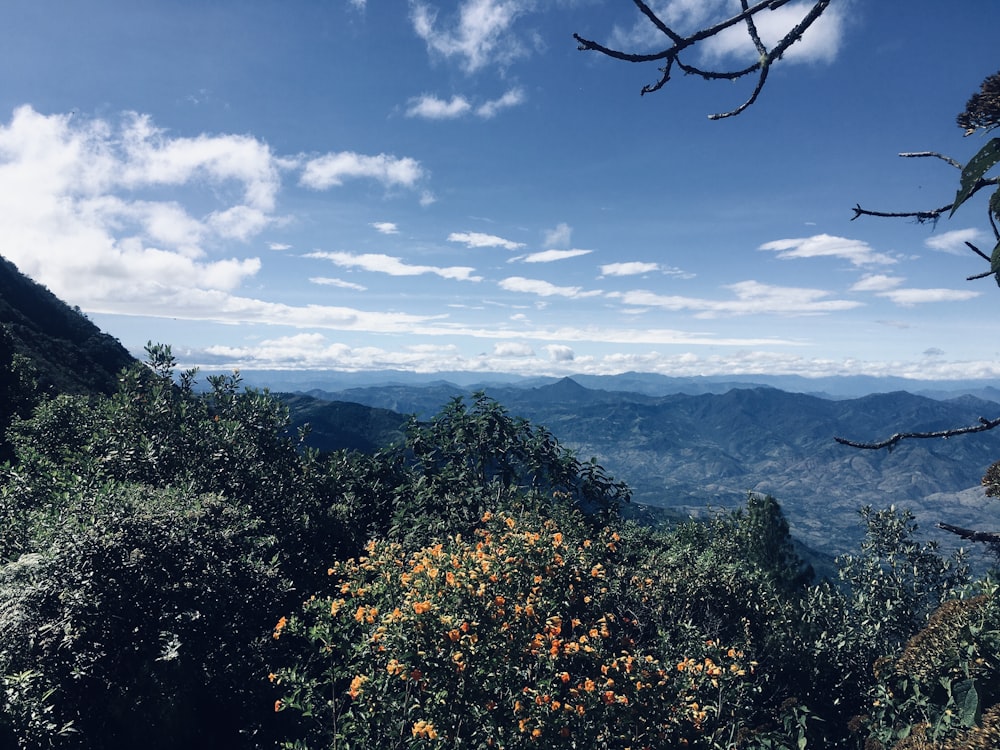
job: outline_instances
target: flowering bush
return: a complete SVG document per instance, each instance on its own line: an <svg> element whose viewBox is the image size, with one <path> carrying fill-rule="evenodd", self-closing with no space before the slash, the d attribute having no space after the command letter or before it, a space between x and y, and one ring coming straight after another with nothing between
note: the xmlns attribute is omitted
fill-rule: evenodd
<svg viewBox="0 0 1000 750"><path fill-rule="evenodd" d="M308 600L300 614L279 621L274 631L293 664L270 675L283 693L274 709L299 711L312 722L303 736L286 747L422 747L426 746L639 748L683 745L708 746L740 729L741 696L753 690L753 663L739 650L708 640L697 653L671 654L670 644L657 637L645 637L616 597L620 535L610 528L590 539L580 516L567 513L557 521L527 513L487 512L469 539L457 535L409 554L396 543L370 542L366 556L331 566L332 595Z"/></svg>

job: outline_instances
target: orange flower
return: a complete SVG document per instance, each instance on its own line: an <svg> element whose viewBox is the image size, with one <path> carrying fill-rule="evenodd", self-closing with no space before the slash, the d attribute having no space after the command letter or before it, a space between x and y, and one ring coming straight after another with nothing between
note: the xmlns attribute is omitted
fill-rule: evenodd
<svg viewBox="0 0 1000 750"><path fill-rule="evenodd" d="M278 639L282 631L287 625L287 617L282 616L277 623L274 629L273 634L273 639Z"/></svg>
<svg viewBox="0 0 1000 750"><path fill-rule="evenodd" d="M366 676L358 675L352 679L348 693L352 699L356 699L361 694L363 685L368 679Z"/></svg>
<svg viewBox="0 0 1000 750"><path fill-rule="evenodd" d="M421 602L416 602L412 605L415 612L417 615L423 614L431 610L433 606L429 599Z"/></svg>
<svg viewBox="0 0 1000 750"><path fill-rule="evenodd" d="M415 722L411 730L412 736L420 738L424 737L428 739L434 739L438 737L438 735L432 723L420 719L419 721Z"/></svg>
<svg viewBox="0 0 1000 750"><path fill-rule="evenodd" d="M564 671L560 675L560 680L564 683L566 683L570 681L570 677L569 673Z"/></svg>
<svg viewBox="0 0 1000 750"><path fill-rule="evenodd" d="M456 642L460 640L461 634L458 629L453 629L448 632L448 637L452 642Z"/></svg>
<svg viewBox="0 0 1000 750"><path fill-rule="evenodd" d="M282 702L280 699L275 701L274 706L274 712L278 712L282 710Z"/></svg>

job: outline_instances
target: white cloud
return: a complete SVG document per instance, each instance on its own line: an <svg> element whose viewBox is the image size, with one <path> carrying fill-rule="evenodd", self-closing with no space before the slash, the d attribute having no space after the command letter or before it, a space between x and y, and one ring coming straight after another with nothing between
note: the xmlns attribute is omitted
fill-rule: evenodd
<svg viewBox="0 0 1000 750"><path fill-rule="evenodd" d="M276 251L283 251L291 249L292 245L285 243L272 242L268 245L271 250Z"/></svg>
<svg viewBox="0 0 1000 750"><path fill-rule="evenodd" d="M547 263L571 258L589 254L592 252L591 250L579 249L557 250L553 249L530 254L519 259L523 262L528 263Z"/></svg>
<svg viewBox="0 0 1000 750"><path fill-rule="evenodd" d="M269 224L284 162L273 155L266 145L246 136L201 136L194 138L170 138L146 117L128 113L121 123L43 114L26 105L15 110L9 123L0 125L0 221L4 227L4 253L21 271L47 286L62 299L90 310L105 309L143 313L148 299L187 289L234 289L262 268L258 258L209 260L207 251L229 239L246 240ZM207 206L201 196L183 202L174 196L190 185L212 187L213 203ZM225 198L234 184L239 197L234 205L226 205ZM135 195L139 190L157 193L159 201Z"/></svg>
<svg viewBox="0 0 1000 750"><path fill-rule="evenodd" d="M976 245L987 239L985 233L975 228L948 231L935 235L925 240L925 245L929 248L957 255L967 255L970 251L965 243L968 242Z"/></svg>
<svg viewBox="0 0 1000 750"><path fill-rule="evenodd" d="M896 288L906 280L902 277L890 276L882 274L867 274L861 278L858 282L851 286L850 291L877 292L881 292Z"/></svg>
<svg viewBox="0 0 1000 750"><path fill-rule="evenodd" d="M499 286L508 291L533 294L543 297L559 296L563 297L576 298L596 296L602 294L600 290L584 291L581 287L573 286L557 286L543 280L529 279L522 277L509 277L498 282Z"/></svg>
<svg viewBox="0 0 1000 750"><path fill-rule="evenodd" d="M820 234L809 237L777 240L760 245L759 250L776 252L779 259L794 259L824 257L833 257L849 260L854 266L895 264L896 260L887 255L875 252L866 242L824 234Z"/></svg>
<svg viewBox="0 0 1000 750"><path fill-rule="evenodd" d="M446 101L429 94L425 94L410 100L405 115L409 117L417 117L436 120L458 118L469 112L473 108L468 100L463 97L457 95Z"/></svg>
<svg viewBox="0 0 1000 750"><path fill-rule="evenodd" d="M121 133L120 144L123 153L118 165L122 170L109 178L115 182L132 188L161 185L181 185L201 179L214 184L240 182L244 189L244 200L249 206L262 211L273 210L276 195L280 187L280 168L286 165L274 156L267 145L249 136L228 135L216 136L202 135L192 138L171 138L161 129L154 126L149 116L129 113ZM109 125L96 120L93 131L103 134L99 149L114 149Z"/></svg>
<svg viewBox="0 0 1000 750"><path fill-rule="evenodd" d="M522 89L514 88L506 92L499 98L487 101L474 107L468 99L459 95L453 95L450 100L445 100L430 94L424 94L409 101L405 114L408 117L416 117L432 120L456 119L471 113L482 119L491 119L505 109L519 105L527 99Z"/></svg>
<svg viewBox="0 0 1000 750"><path fill-rule="evenodd" d="M257 235L272 223L273 218L258 209L242 205L231 207L225 210L212 212L207 219L209 225L217 232L220 237L236 239L244 242Z"/></svg>
<svg viewBox="0 0 1000 750"><path fill-rule="evenodd" d="M475 114L482 119L491 119L505 109L517 106L523 103L527 99L522 89L516 88L507 91L499 98L485 102L476 108Z"/></svg>
<svg viewBox="0 0 1000 750"><path fill-rule="evenodd" d="M493 349L493 355L503 357L532 357L536 354L530 345L524 343L504 341L495 343Z"/></svg>
<svg viewBox="0 0 1000 750"><path fill-rule="evenodd" d="M550 344L545 347L545 349L553 361L560 362L572 362L575 358L575 352L571 347L564 345Z"/></svg>
<svg viewBox="0 0 1000 750"><path fill-rule="evenodd" d="M476 232L456 232L449 234L447 239L452 242L463 243L469 248L500 247L510 250L515 250L525 247L524 243L515 242L493 235Z"/></svg>
<svg viewBox="0 0 1000 750"><path fill-rule="evenodd" d="M354 254L343 252L331 252L317 251L304 255L308 258L328 260L341 267L358 268L365 271L383 273L394 276L415 276L427 274L434 274L444 278L468 281L481 281L483 277L473 276L475 269L471 267L439 267L407 264L399 258L382 254Z"/></svg>
<svg viewBox="0 0 1000 750"><path fill-rule="evenodd" d="M544 237L543 244L548 247L566 247L571 243L572 229L567 223L561 222L554 228L545 232Z"/></svg>
<svg viewBox="0 0 1000 750"><path fill-rule="evenodd" d="M332 286L359 291L366 291L368 287L336 278L322 277L312 277L308 280L314 284Z"/></svg>
<svg viewBox="0 0 1000 750"><path fill-rule="evenodd" d="M450 28L438 21L438 10L419 0L410 0L411 21L418 36L425 41L429 50L445 58L459 58L465 71L471 73L489 65L505 65L526 54L528 50L511 31L516 19L534 6L530 0L465 0L460 5L457 18L451 19Z"/></svg>
<svg viewBox="0 0 1000 750"><path fill-rule="evenodd" d="M961 290L938 288L919 289L915 288L908 288L883 291L880 295L903 307L910 307L920 304L940 302L962 302L980 296L980 292L968 290Z"/></svg>
<svg viewBox="0 0 1000 750"><path fill-rule="evenodd" d="M740 13L739 3L734 0L662 0L649 4L661 20L684 37ZM806 31L801 40L790 47L782 59L801 62L832 62L839 52L843 39L846 17L839 6L833 5ZM741 61L753 62L760 57L742 22L697 45L700 62L711 66L730 67ZM814 3L810 0L788 3L781 7L756 14L754 22L763 42L770 48L802 20ZM627 51L663 49L670 41L642 15L629 28L615 27L611 39L611 46Z"/></svg>
<svg viewBox="0 0 1000 750"><path fill-rule="evenodd" d="M389 235L399 234L399 230L396 224L392 222L374 222L370 224L378 233Z"/></svg>
<svg viewBox="0 0 1000 750"><path fill-rule="evenodd" d="M825 290L767 285L751 280L725 286L736 294L733 300L717 300L679 296L660 295L646 290L639 290L610 295L621 300L628 305L659 308L672 311L693 311L698 318L712 318L721 316L772 315L815 315L847 310L859 307L863 303L847 300L827 299L831 294Z"/></svg>
<svg viewBox="0 0 1000 750"><path fill-rule="evenodd" d="M305 165L300 182L307 187L320 190L341 185L346 178L369 178L380 182L387 187L399 187L412 188L426 176L419 161L409 157L400 158L382 153L374 156L345 151L327 154L308 161Z"/></svg>
<svg viewBox="0 0 1000 750"><path fill-rule="evenodd" d="M790 62L831 63L836 59L842 43L845 19L840 6L833 4L806 31L800 40L791 46L782 58ZM703 60L724 64L729 59L752 61L760 56L742 23L726 30L705 42L701 49ZM762 41L770 49L804 18L815 3L810 0L800 2L791 2L774 10L768 10L754 16L754 22Z"/></svg>
<svg viewBox="0 0 1000 750"><path fill-rule="evenodd" d="M624 276L639 275L654 272L660 270L660 264L652 262L642 262L635 261L631 262L624 262L601 265L600 269L602 276Z"/></svg>

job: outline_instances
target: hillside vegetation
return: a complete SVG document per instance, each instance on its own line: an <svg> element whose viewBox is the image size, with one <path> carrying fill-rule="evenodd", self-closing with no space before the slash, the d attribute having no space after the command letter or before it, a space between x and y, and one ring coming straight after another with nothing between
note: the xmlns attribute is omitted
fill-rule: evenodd
<svg viewBox="0 0 1000 750"><path fill-rule="evenodd" d="M237 376L212 376L206 393L196 392L196 373L176 373L169 347L150 346L148 364L129 367L112 396L37 397L27 417L14 417L7 433L14 453L0 485L0 745L19 748L328 747L620 748L993 747L998 735L1000 600L991 580L972 581L962 563L919 541L912 518L897 509L863 509L864 542L841 561L838 581L814 581L795 555L780 507L770 496L750 495L742 507L705 520L656 529L621 520L630 491L595 462L581 461L546 430L511 414L486 395L454 400L429 421L408 423L402 444L373 453L308 451L289 429L287 407L267 393L243 388Z"/></svg>
<svg viewBox="0 0 1000 750"><path fill-rule="evenodd" d="M430 418L400 422L398 415L349 405L334 406L346 424L316 430L322 440L352 448L319 452L306 446L306 431L293 430L287 403L232 376L178 372L169 347L150 344L146 363L131 363L113 377L114 388L60 389L40 382L45 361L0 349L5 461L0 467L0 748L166 749L179 748L743 748L992 748L1000 744L1000 595L992 578L972 579L961 556L947 555L920 538L912 515L894 508L860 508L861 540L829 579L817 579L796 554L780 504L768 494L746 494L738 507L667 526L625 520L632 491L595 460L582 460L540 424L518 417L485 393L454 397ZM763 431L767 411L755 411Z"/></svg>

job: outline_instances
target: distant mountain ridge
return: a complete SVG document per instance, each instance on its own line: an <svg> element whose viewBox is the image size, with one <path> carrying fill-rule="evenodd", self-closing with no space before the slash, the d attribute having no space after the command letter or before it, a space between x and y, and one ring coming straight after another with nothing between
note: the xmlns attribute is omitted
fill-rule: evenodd
<svg viewBox="0 0 1000 750"><path fill-rule="evenodd" d="M117 386L117 376L121 369L135 362L134 357L113 337L103 332L80 312L65 304L47 289L24 275L9 261L0 256L0 324L8 333L14 351L30 359L37 371L39 384L43 390L74 393L112 393Z"/></svg>
<svg viewBox="0 0 1000 750"><path fill-rule="evenodd" d="M626 372L612 375L574 374L567 376L587 389L660 396L682 393L690 395L721 394L730 390L768 387L795 393L803 393L829 399L855 398L873 393L904 391L940 400L966 395L1000 403L1000 379L916 380L898 377L846 376L807 377L796 375L743 374L735 375L670 376L653 373ZM367 371L311 370L292 371L243 369L241 373L247 383L281 392L339 393L350 389L377 386L454 388L464 392L499 387L536 388L555 383L564 378L552 376L520 376L501 373L453 372L422 373L385 370ZM221 372L205 366L203 372Z"/></svg>
<svg viewBox="0 0 1000 750"><path fill-rule="evenodd" d="M861 451L836 444L835 435L870 442L900 430L925 431L975 424L979 417L1000 415L1000 404L970 396L942 401L902 391L836 400L764 387L733 388L723 393L653 395L586 388L575 379L566 378L538 387L500 386L484 389L512 413L544 426L582 458L596 457L611 472L634 487L636 501L698 514L708 508L741 504L748 490L772 494L783 504L795 535L822 552L835 555L854 547L860 535L856 512L864 505L910 507L926 530L942 519L958 525L1000 529L1000 501L986 499L979 482L987 467L1000 457L1000 430L950 439L904 441L892 451ZM396 385L346 389L340 392L312 391L310 396L337 401L350 401L428 419L450 399L471 392L453 385L434 384L425 387Z"/></svg>

